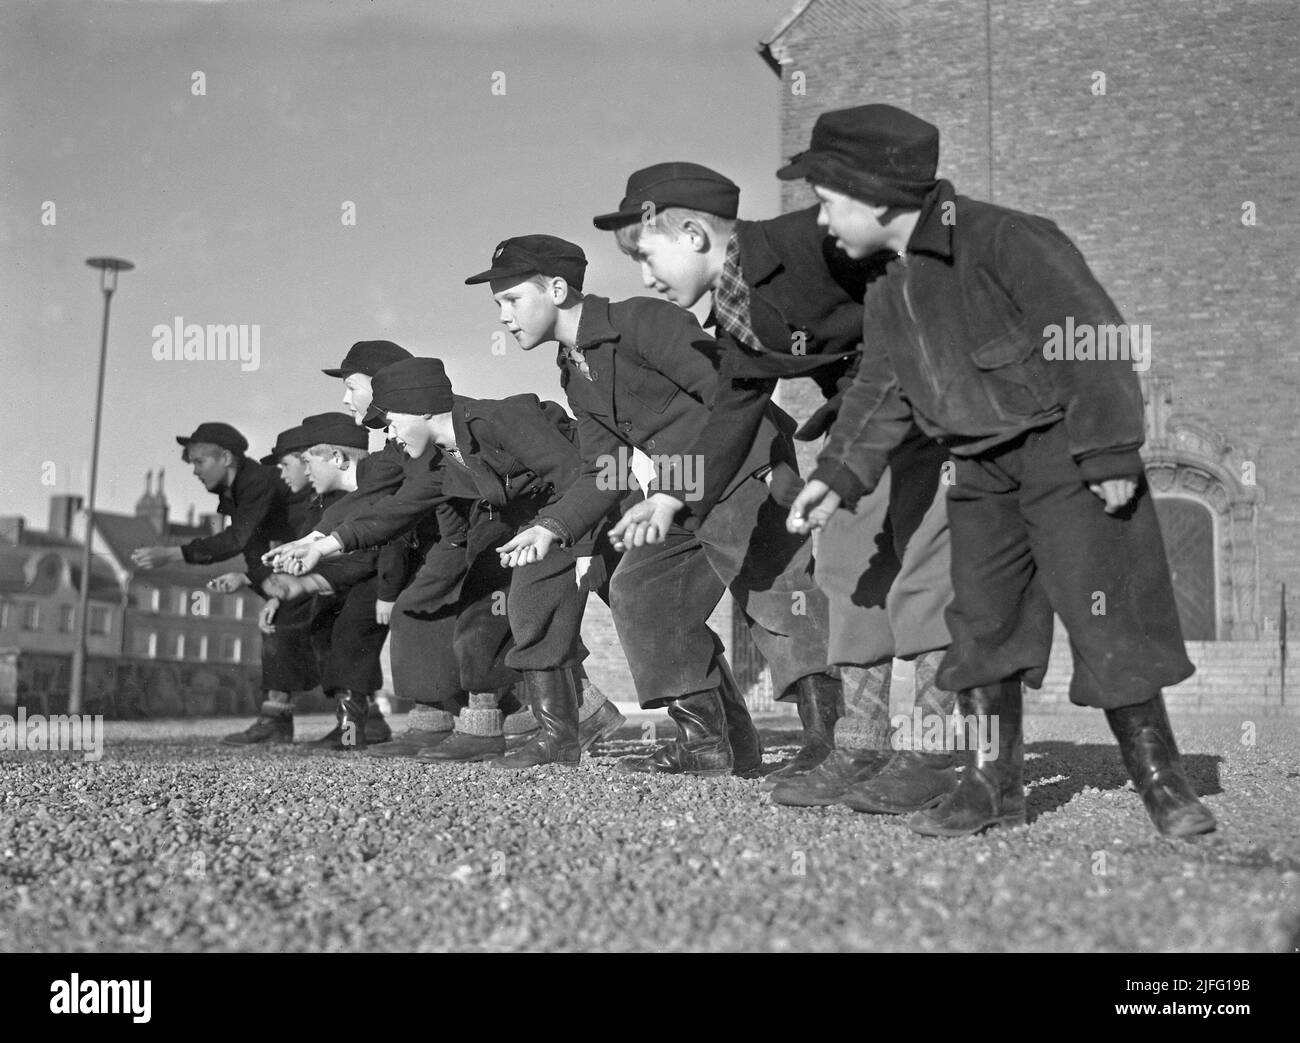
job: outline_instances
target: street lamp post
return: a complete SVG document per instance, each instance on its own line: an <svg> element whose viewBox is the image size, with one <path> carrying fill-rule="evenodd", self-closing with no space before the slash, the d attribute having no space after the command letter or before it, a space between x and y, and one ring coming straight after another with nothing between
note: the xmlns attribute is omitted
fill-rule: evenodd
<svg viewBox="0 0 1300 1043"><path fill-rule="evenodd" d="M104 309L95 406L90 475L85 517L86 521L81 569L81 579L70 683L68 713L80 713L83 701L87 647L89 599L99 447L111 296L116 291L118 272L133 270L133 262L113 257L93 257L86 260L88 266L99 269L101 274L101 289L104 295Z"/></svg>

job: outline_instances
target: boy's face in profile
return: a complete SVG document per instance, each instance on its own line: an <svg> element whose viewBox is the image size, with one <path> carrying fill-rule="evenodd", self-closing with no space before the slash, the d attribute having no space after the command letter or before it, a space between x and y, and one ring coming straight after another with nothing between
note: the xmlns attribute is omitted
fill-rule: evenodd
<svg viewBox="0 0 1300 1043"><path fill-rule="evenodd" d="M314 451L304 454L305 467L312 486L319 495L341 487L340 477L341 471L339 454L333 451L326 452L323 449L319 452Z"/></svg>
<svg viewBox="0 0 1300 1043"><path fill-rule="evenodd" d="M851 259L861 259L884 248L888 241L888 228L879 221L888 208L881 206L873 206L856 198L824 186L813 184L813 190L821 204L817 222L836 238L836 243Z"/></svg>
<svg viewBox="0 0 1300 1043"><path fill-rule="evenodd" d="M644 285L683 308L691 308L707 292L712 288L707 265L707 249L703 248L700 241L686 232L666 233L652 227L643 226L635 246L629 255L640 267Z"/></svg>
<svg viewBox="0 0 1300 1043"><path fill-rule="evenodd" d="M288 453L281 457L277 465L282 480L291 491L295 493L300 491L307 485L309 478L307 466L301 453Z"/></svg>
<svg viewBox="0 0 1300 1043"><path fill-rule="evenodd" d="M194 474L209 492L215 491L224 482L229 454L218 446L201 443L190 443L184 454L185 461L191 465Z"/></svg>
<svg viewBox="0 0 1300 1043"><path fill-rule="evenodd" d="M372 378L366 374L358 373L351 373L345 379L345 392L343 398L343 403L352 413L357 424L361 424L366 412L372 401Z"/></svg>
<svg viewBox="0 0 1300 1043"><path fill-rule="evenodd" d="M557 280L546 280L546 286L535 275L519 279L492 280L489 286L499 309L499 320L515 338L521 349L528 351L540 344L555 339L555 329L559 307L567 293L567 285L562 293L556 289Z"/></svg>
<svg viewBox="0 0 1300 1043"><path fill-rule="evenodd" d="M413 458L418 458L427 448L432 437L429 427L428 418L422 415L397 413L389 411L387 415L388 421L388 429L406 454Z"/></svg>

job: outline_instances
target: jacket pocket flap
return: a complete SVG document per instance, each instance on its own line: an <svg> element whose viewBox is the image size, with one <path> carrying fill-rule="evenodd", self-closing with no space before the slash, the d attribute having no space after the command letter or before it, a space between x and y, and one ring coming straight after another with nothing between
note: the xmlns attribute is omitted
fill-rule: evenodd
<svg viewBox="0 0 1300 1043"><path fill-rule="evenodd" d="M1006 332L986 342L972 352L971 359L978 368L988 370L1024 362L1030 358L1038 347L1032 339L1026 336L1026 324L1022 322Z"/></svg>

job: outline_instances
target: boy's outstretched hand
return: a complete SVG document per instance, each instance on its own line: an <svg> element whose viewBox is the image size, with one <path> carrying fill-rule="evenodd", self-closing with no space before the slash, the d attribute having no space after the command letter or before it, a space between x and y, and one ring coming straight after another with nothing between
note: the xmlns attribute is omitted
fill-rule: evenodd
<svg viewBox="0 0 1300 1043"><path fill-rule="evenodd" d="M1125 507L1134 497L1137 487L1137 481L1132 478L1119 478L1089 484L1090 491L1104 501L1106 513L1113 514Z"/></svg>
<svg viewBox="0 0 1300 1043"><path fill-rule="evenodd" d="M262 607L259 613L258 626L261 632L268 635L275 633L274 619L280 606L280 599L271 597Z"/></svg>
<svg viewBox="0 0 1300 1043"><path fill-rule="evenodd" d="M623 551L627 548L662 542L671 527L673 519L685 503L666 494L656 493L630 508L608 534L611 545L618 551Z"/></svg>
<svg viewBox="0 0 1300 1043"><path fill-rule="evenodd" d="M798 534L806 534L824 526L840 505L841 497L829 488L825 482L814 479L807 483L794 499L787 521L787 531Z"/></svg>
<svg viewBox="0 0 1300 1043"><path fill-rule="evenodd" d="M209 590L221 593L233 593L244 587L250 586L250 582L246 574L235 572L229 572L216 577L208 581L206 585Z"/></svg>
<svg viewBox="0 0 1300 1043"><path fill-rule="evenodd" d="M506 544L497 548L502 566L511 568L538 562L545 558L556 538L556 534L541 526L535 525L522 531Z"/></svg>

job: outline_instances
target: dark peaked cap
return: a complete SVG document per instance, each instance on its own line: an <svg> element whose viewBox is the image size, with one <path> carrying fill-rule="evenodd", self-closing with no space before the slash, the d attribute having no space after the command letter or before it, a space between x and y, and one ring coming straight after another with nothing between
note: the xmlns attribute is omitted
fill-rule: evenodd
<svg viewBox="0 0 1300 1043"><path fill-rule="evenodd" d="M777 171L777 177L784 180L806 179L874 205L919 207L936 183L940 131L935 126L903 110L887 104L870 104L823 113L814 124L809 149L793 157L789 164Z"/></svg>
<svg viewBox="0 0 1300 1043"><path fill-rule="evenodd" d="M327 444L362 449L368 448L368 433L366 428L358 426L351 415L340 412L332 412L305 417L300 429L308 440L306 444L307 448L319 444Z"/></svg>
<svg viewBox="0 0 1300 1043"><path fill-rule="evenodd" d="M237 455L242 455L248 450L248 443L245 437L231 425L219 422L204 422L199 425L191 436L176 436L177 443L186 447L195 442L215 445Z"/></svg>
<svg viewBox="0 0 1300 1043"><path fill-rule="evenodd" d="M492 256L492 267L466 279L465 283L470 285L501 279L538 275L563 277L574 290L581 290L587 262L584 252L577 245L554 236L537 234L510 238L499 243Z"/></svg>
<svg viewBox="0 0 1300 1043"><path fill-rule="evenodd" d="M301 424L279 433L270 453L260 459L260 463L268 465L278 464L285 455L301 452L313 444L306 440Z"/></svg>
<svg viewBox="0 0 1300 1043"><path fill-rule="evenodd" d="M686 162L669 162L654 165L634 172L628 179L624 197L617 211L593 217L593 224L600 229L609 230L641 220L645 212L643 204L651 203L658 209L681 207L702 211L727 219L734 219L738 213L739 187L728 178L704 166Z"/></svg>
<svg viewBox="0 0 1300 1043"><path fill-rule="evenodd" d="M322 369L323 374L333 377L346 377L354 373L360 373L372 377L381 369L399 360L411 358L411 353L393 342L385 340L359 341L352 346L339 367L332 369Z"/></svg>
<svg viewBox="0 0 1300 1043"><path fill-rule="evenodd" d="M417 357L397 362L383 369L373 378L373 409L408 414L442 414L451 411L454 402L451 382L440 359Z"/></svg>

